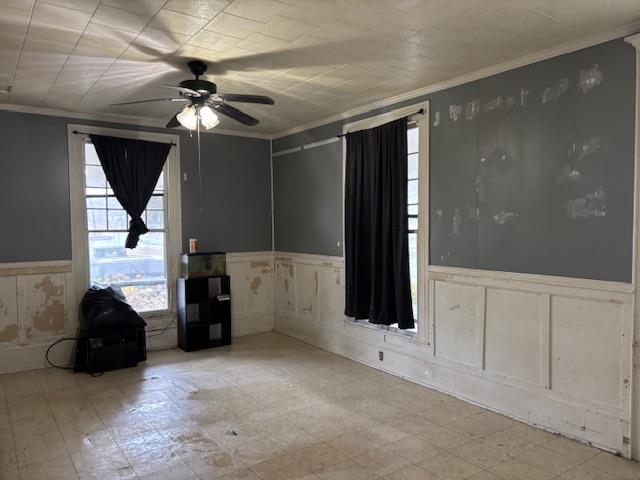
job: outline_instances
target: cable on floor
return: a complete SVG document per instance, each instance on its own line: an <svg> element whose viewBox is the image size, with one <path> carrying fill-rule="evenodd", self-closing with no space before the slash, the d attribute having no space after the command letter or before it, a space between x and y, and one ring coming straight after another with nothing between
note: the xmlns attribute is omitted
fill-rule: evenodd
<svg viewBox="0 0 640 480"><path fill-rule="evenodd" d="M63 342L68 341L77 341L79 337L65 337L60 339L59 339L48 347L45 353L45 360L47 364L53 367L65 370L72 370L74 367L57 365L49 360L49 354L52 348L56 345Z"/></svg>

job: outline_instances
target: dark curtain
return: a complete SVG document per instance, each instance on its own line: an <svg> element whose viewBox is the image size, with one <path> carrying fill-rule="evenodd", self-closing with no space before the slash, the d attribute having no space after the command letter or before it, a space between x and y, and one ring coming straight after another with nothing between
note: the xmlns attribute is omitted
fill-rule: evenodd
<svg viewBox="0 0 640 480"><path fill-rule="evenodd" d="M407 192L407 119L403 118L372 129L346 134L347 147L345 193L346 315L358 319L365 319L374 324L390 325L397 322L400 329L414 328L410 284L408 242Z"/></svg>
<svg viewBox="0 0 640 480"><path fill-rule="evenodd" d="M130 224L125 246L131 249L136 248L140 235L147 233L148 229L141 217L150 199L164 166L171 144L91 134L90 137L109 183L115 196L131 218Z"/></svg>

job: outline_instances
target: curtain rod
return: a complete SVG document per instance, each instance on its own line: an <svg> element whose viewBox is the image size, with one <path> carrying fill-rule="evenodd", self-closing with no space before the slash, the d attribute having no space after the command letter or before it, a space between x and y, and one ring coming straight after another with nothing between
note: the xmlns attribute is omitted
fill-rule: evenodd
<svg viewBox="0 0 640 480"><path fill-rule="evenodd" d="M89 135L93 135L88 133L75 130L71 132L74 134L78 134ZM175 143L169 143L169 145L173 146L177 146L177 144ZM156 143L167 143L165 142L153 142Z"/></svg>
<svg viewBox="0 0 640 480"><path fill-rule="evenodd" d="M403 118L407 118L418 114L424 114L424 109L421 108L421 109L414 113L406 116ZM339 134L337 136L338 138L346 136L346 135L351 132L345 132L347 133Z"/></svg>

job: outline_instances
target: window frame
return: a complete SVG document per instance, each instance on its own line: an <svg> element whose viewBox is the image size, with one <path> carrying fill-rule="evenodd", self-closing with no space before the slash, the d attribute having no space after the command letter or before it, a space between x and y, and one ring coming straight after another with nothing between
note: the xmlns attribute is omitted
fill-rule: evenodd
<svg viewBox="0 0 640 480"><path fill-rule="evenodd" d="M417 322L418 330L417 334L392 327L374 325L364 321L358 321L345 317L345 324L360 326L396 336L403 339L431 346L433 339L433 330L429 317L429 283L428 278L429 200L428 190L429 180L429 101L424 101L361 120L342 125L342 134L360 130L373 128L404 117L409 117L409 123L414 122L419 130L418 197L418 236L417 240L418 250L418 302ZM342 204L344 213L346 168L346 140L342 141ZM343 213L343 232L342 245L345 245L345 217ZM413 115L422 108L423 114Z"/></svg>
<svg viewBox="0 0 640 480"><path fill-rule="evenodd" d="M179 274L182 238L181 219L180 172L180 139L178 135L116 129L70 124L67 126L68 136L69 158L70 200L72 224L72 257L74 288L73 287L74 304L78 305L90 282L87 214L85 182L85 144L90 143L89 134L108 135L118 137L175 144L170 150L164 167L165 227L162 231L165 233L165 258L167 281L168 307L162 310L153 310L139 313L146 319L173 319L177 313L176 290L176 280Z"/></svg>

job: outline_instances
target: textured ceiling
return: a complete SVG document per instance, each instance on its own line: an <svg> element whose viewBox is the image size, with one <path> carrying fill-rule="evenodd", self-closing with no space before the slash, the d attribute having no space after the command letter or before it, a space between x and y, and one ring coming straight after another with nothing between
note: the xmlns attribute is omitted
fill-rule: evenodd
<svg viewBox="0 0 640 480"><path fill-rule="evenodd" d="M195 0L0 0L0 91L10 86L10 94L0 94L0 102L66 110L94 114L119 114L154 120L166 120L176 112L176 104L150 104L110 108L109 103L140 99L172 96L172 91L160 85L191 78L185 62L196 57L210 64L206 78L217 83L220 92L265 94L274 97L276 106L236 105L262 120L258 127L244 127L228 119L223 120L221 128L269 134L312 122L356 107L433 84L566 42L640 21L639 0Z"/></svg>

